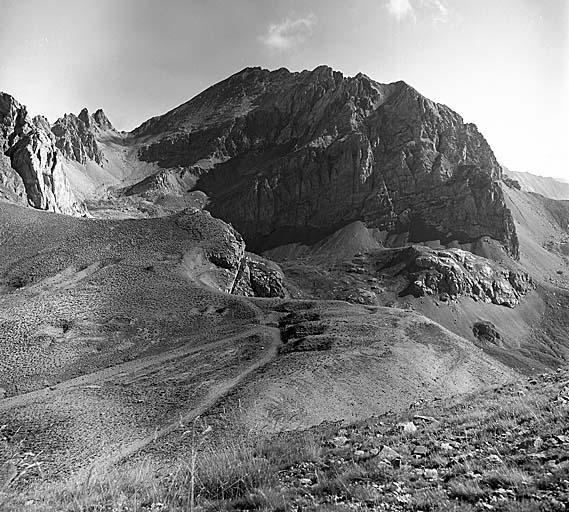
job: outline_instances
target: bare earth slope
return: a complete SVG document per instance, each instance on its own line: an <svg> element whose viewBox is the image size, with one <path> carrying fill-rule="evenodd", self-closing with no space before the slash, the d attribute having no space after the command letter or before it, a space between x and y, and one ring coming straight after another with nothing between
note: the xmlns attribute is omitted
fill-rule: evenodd
<svg viewBox="0 0 569 512"><path fill-rule="evenodd" d="M183 343L194 330L206 336L223 324L236 329L241 321L255 317L255 308L231 296L215 294L215 290L231 291L245 247L228 226L205 213L188 211L173 218L121 221L94 221L38 212L4 204L0 208L3 242L1 246L0 295L3 341L1 363L4 369L0 383L9 395L45 386L44 379L51 383L82 371L91 371L118 359L133 357L149 350L160 340L171 348ZM194 254L200 257L190 274L183 264ZM204 288L201 281L207 281L209 288Z"/></svg>

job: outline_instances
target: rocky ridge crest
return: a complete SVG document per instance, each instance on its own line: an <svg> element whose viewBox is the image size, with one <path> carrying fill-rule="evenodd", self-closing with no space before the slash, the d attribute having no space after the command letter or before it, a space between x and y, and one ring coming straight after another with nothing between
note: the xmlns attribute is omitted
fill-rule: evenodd
<svg viewBox="0 0 569 512"><path fill-rule="evenodd" d="M101 109L97 110L92 116L85 107L77 116L73 114L67 114L57 120L51 128L51 130L55 136L55 144L67 158L84 164L90 159L98 164L104 164L104 156L102 151L97 142L96 135L102 131L114 130L109 120Z"/></svg>
<svg viewBox="0 0 569 512"><path fill-rule="evenodd" d="M323 65L313 70L293 73L283 68L272 72L258 67L246 69L213 86L186 103L161 116L149 120L120 140L133 162L120 156L117 161L132 169L155 163L162 169L126 186L125 194L158 203L168 196L186 196L197 191L209 195L208 209L215 216L232 223L243 236L250 250L258 252L292 242L313 243L357 220L380 232L381 243L388 247L437 240L443 245L472 243L486 235L500 242L514 258L519 254L517 234L501 188L502 169L482 134L449 108L429 100L404 82L381 84L360 73L352 78ZM37 208L76 214L83 213L66 181L65 170L61 168L62 156L85 166L89 161L105 166L104 139L110 131L116 133L102 110L65 115L50 127L45 119L30 120L25 108L4 94L2 122L4 153L10 157L10 165L3 158L1 180L3 195L11 201L26 200ZM172 212L180 205L193 202L173 200Z"/></svg>

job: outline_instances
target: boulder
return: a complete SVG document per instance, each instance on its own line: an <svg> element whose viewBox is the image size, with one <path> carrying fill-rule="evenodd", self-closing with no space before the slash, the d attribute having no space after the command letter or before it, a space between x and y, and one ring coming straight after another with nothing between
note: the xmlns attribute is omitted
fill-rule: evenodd
<svg viewBox="0 0 569 512"><path fill-rule="evenodd" d="M495 345L499 343L502 337L498 331L493 323L488 321L482 321L476 322L473 326L473 333L475 337L481 341Z"/></svg>

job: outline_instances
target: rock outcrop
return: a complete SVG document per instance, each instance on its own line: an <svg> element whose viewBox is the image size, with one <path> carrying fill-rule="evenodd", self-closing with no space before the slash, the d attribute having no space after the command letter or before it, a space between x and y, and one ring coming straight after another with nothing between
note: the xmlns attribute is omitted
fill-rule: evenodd
<svg viewBox="0 0 569 512"><path fill-rule="evenodd" d="M284 281L284 275L281 268L275 263L257 255L246 252L242 263L239 274L234 287L234 293L246 296L267 297L279 297L283 298L288 296Z"/></svg>
<svg viewBox="0 0 569 512"><path fill-rule="evenodd" d="M103 155L97 144L94 134L90 131L86 124L82 119L83 114L88 115L84 109L78 117L72 114L66 114L64 117L57 120L51 129L56 138L56 145L67 158L71 159L83 164L90 159L100 164L103 160Z"/></svg>
<svg viewBox="0 0 569 512"><path fill-rule="evenodd" d="M140 146L139 157L176 173L193 173L198 180L195 188L205 191L211 198L210 209L214 215L231 222L242 233L252 250L261 250L291 242L313 242L351 222L362 220L369 226L385 231L387 244L430 240L472 242L484 235L499 240L512 255L518 256L518 243L513 220L499 185L502 170L487 142L474 125L465 123L460 116L446 106L432 102L403 82L380 84L361 74L350 78L323 66L311 71L292 73L284 69L271 72L258 68L249 68L210 88L189 102L162 116L149 120L131 134Z"/></svg>
<svg viewBox="0 0 569 512"><path fill-rule="evenodd" d="M460 249L436 250L421 246L412 246L407 248L395 249L378 253L376 264L380 273L387 271L391 275L402 275L407 279L407 285L400 295L431 296L444 300L455 299L461 296L468 296L474 299L514 308L527 292L534 288L534 283L527 273L506 268L494 262Z"/></svg>
<svg viewBox="0 0 569 512"><path fill-rule="evenodd" d="M241 236L229 225L218 219L213 218L209 213L197 208L187 208L176 217L176 225L188 232L188 239L194 242L191 249L182 256L182 267L188 278L197 283L228 293L232 293L245 253L245 244Z"/></svg>
<svg viewBox="0 0 569 512"><path fill-rule="evenodd" d="M12 171L5 171L3 181L12 184L15 193L26 198L27 203L35 208L74 215L81 215L85 213L85 209L74 196L62 165L62 155L58 150L48 122L45 118L38 116L31 119L27 112L26 108L9 95L0 93L0 121L3 155L10 159L10 167L18 176L17 179ZM8 168L4 159L3 168Z"/></svg>
<svg viewBox="0 0 569 512"><path fill-rule="evenodd" d="M495 345L499 343L502 338L501 334L498 331L493 323L488 321L482 321L476 322L473 326L473 333L476 338L480 341L493 344Z"/></svg>
<svg viewBox="0 0 569 512"><path fill-rule="evenodd" d="M191 249L182 256L182 268L188 278L199 284L237 295L264 297L287 297L282 270L278 265L257 255L245 252L245 243L240 235L233 227L218 219L212 217L210 213L197 208L188 208L176 216L176 225L188 232L188 239L194 242Z"/></svg>

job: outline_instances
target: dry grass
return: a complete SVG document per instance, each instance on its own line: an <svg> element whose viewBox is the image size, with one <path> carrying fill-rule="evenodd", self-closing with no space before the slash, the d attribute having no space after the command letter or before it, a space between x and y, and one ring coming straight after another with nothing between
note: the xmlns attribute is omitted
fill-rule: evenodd
<svg viewBox="0 0 569 512"><path fill-rule="evenodd" d="M478 512L492 506L494 510L534 512L562 511L569 497L569 465L566 461L567 406L554 402L559 390L554 386L529 389L527 396L516 395L517 388L469 398L425 413L439 421L414 420L419 427L413 436L403 435L397 423L414 418L393 415L367 420L342 429L331 426L264 439L251 437L200 447L199 436L195 446L199 449L193 474L191 460L185 460L168 468L168 474L143 465L126 472L116 470L102 478L76 484L63 484L33 491L20 498L13 495L9 510L95 512L214 510L344 510L361 507L377 510ZM397 464L368 454L387 445L401 454ZM546 450L546 457L556 464L545 464L531 455L537 450ZM415 456L413 448L419 445L428 447L427 455ZM195 482L195 499L191 492L192 477ZM22 505L31 498L35 502L26 508ZM535 449L534 442L539 438L543 444Z"/></svg>
<svg viewBox="0 0 569 512"><path fill-rule="evenodd" d="M450 481L448 486L449 488L449 493L450 497L465 501L474 502L485 496L488 492L486 490L482 489L477 481L470 480L459 478L457 478Z"/></svg>
<svg viewBox="0 0 569 512"><path fill-rule="evenodd" d="M291 440L276 439L273 446L267 439L242 439L218 447L208 446L198 452L193 476L191 460L181 461L172 467L167 475L155 467L142 463L128 470L113 470L102 476L88 478L80 482L69 482L40 487L27 493L24 498L15 492L16 488L7 482L4 491L0 488L0 510L28 510L36 512L57 510L73 512L128 511L197 510L196 503L202 508L216 510L220 507L229 510L255 509L264 510L285 510L287 501L285 495L277 489L279 472L303 460L318 460L320 448L315 436L307 434L294 436ZM191 494L192 476L195 482L195 503Z"/></svg>
<svg viewBox="0 0 569 512"><path fill-rule="evenodd" d="M502 466L500 468L484 472L482 478L483 482L484 482L492 487L503 487L519 489L532 483L532 477L526 472L517 468L508 466Z"/></svg>

